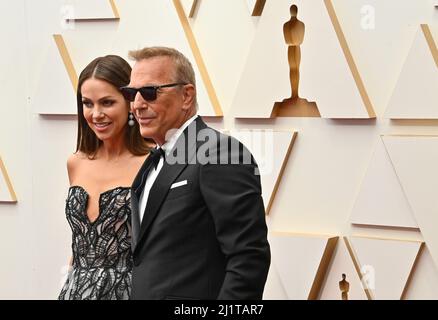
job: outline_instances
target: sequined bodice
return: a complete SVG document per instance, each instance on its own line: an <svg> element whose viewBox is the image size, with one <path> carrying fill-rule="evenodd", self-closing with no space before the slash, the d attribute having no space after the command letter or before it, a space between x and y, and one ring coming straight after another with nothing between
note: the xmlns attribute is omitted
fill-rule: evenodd
<svg viewBox="0 0 438 320"><path fill-rule="evenodd" d="M129 297L132 266L131 235L130 187L117 187L101 193L99 197L99 214L95 221L91 222L87 215L87 207L89 195L83 187L73 185L69 190L66 202L66 216L72 230L73 271L66 283L59 298L96 299L121 299ZM81 287L87 289L79 291Z"/></svg>
<svg viewBox="0 0 438 320"><path fill-rule="evenodd" d="M90 222L86 212L89 195L82 187L75 186L70 188L66 206L66 215L72 230L73 238L72 248L73 250L73 267L114 267L123 268L132 267L131 256L131 222L130 199L130 189L119 187L112 189L100 194L99 201L99 214L94 222Z"/></svg>

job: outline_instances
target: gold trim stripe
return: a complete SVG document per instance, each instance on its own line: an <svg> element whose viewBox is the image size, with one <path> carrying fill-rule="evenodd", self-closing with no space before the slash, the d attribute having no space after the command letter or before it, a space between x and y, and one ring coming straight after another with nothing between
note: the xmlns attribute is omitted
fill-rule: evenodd
<svg viewBox="0 0 438 320"><path fill-rule="evenodd" d="M120 17L118 9L114 1L115 0L109 0L112 10L114 14L115 19L120 19Z"/></svg>
<svg viewBox="0 0 438 320"><path fill-rule="evenodd" d="M266 0L257 0L255 4L251 15L254 16L261 16L263 12L264 7L266 2Z"/></svg>
<svg viewBox="0 0 438 320"><path fill-rule="evenodd" d="M266 210L266 215L269 215L272 205L281 181L286 165L287 164L294 144L297 136L297 132L295 131L294 130L292 138L287 151L278 175L272 192Z"/></svg>
<svg viewBox="0 0 438 320"><path fill-rule="evenodd" d="M401 300L406 300L406 296L410 286L412 282L413 275L414 275L418 265L418 262L425 248L425 242L422 242L418 251L415 259L411 269L405 285L402 292L400 299Z"/></svg>
<svg viewBox="0 0 438 320"><path fill-rule="evenodd" d="M10 202L15 203L17 202L17 198L11 182L9 177L5 166L3 162L1 156L0 159L0 169L2 173L9 191L11 197L11 201L0 201L1 202Z"/></svg>
<svg viewBox="0 0 438 320"><path fill-rule="evenodd" d="M193 1L190 12L189 13L189 17L192 18L193 18L197 9L198 3L199 5L199 0L193 0Z"/></svg>
<svg viewBox="0 0 438 320"><path fill-rule="evenodd" d="M353 249L347 237L344 236L343 238L351 258L356 271L363 286L363 276L361 272L361 268L358 260L357 259L357 255L355 254ZM370 289L366 288L363 288L368 299L369 300L373 300L373 297L371 292Z"/></svg>
<svg viewBox="0 0 438 320"><path fill-rule="evenodd" d="M324 0L326 7L334 28L343 51L359 91L367 111L370 118L375 118L376 116L372 104L365 87L353 57L352 55L338 19L333 5L332 0Z"/></svg>
<svg viewBox="0 0 438 320"><path fill-rule="evenodd" d="M200 72L202 79L204 83L211 102L215 112L216 116L224 116L218 99L210 78L208 73L199 48L197 44L192 30L190 26L182 5L180 0L173 0L174 5L187 38L193 53L196 62Z"/></svg>
<svg viewBox="0 0 438 320"><path fill-rule="evenodd" d="M308 296L308 300L315 300L319 299L320 294L322 286L327 274L328 269L338 242L339 237L337 235L336 237L332 237L327 240L326 246L322 257L316 274L310 291Z"/></svg>
<svg viewBox="0 0 438 320"><path fill-rule="evenodd" d="M76 72L71 58L69 54L63 38L62 35L58 34L54 34L53 36L66 69L73 87L74 92L76 92L78 83L78 77Z"/></svg>
<svg viewBox="0 0 438 320"><path fill-rule="evenodd" d="M438 69L438 50L437 45L434 39L430 30L430 27L426 24L422 24L421 27L429 47L437 67Z"/></svg>

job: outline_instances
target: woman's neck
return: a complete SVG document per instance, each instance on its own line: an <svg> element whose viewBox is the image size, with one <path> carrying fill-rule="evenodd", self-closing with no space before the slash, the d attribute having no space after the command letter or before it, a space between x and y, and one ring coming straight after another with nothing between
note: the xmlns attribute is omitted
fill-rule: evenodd
<svg viewBox="0 0 438 320"><path fill-rule="evenodd" d="M104 140L102 144L98 153L100 158L101 158L107 161L116 161L120 158L124 156L128 151L128 149L125 144L123 135L121 135L121 136L114 139L112 139Z"/></svg>

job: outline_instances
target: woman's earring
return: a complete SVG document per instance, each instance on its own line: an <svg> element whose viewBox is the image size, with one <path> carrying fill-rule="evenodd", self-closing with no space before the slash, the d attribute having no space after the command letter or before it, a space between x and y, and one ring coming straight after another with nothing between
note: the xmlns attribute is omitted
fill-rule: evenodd
<svg viewBox="0 0 438 320"><path fill-rule="evenodd" d="M129 112L129 118L128 125L132 127L132 125L133 127L135 123L134 120L134 116L132 112Z"/></svg>

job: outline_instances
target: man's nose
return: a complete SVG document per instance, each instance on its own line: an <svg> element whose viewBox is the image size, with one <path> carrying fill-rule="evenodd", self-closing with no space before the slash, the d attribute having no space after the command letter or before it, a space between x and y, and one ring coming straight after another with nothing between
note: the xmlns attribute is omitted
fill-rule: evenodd
<svg viewBox="0 0 438 320"><path fill-rule="evenodd" d="M140 92L137 92L133 103L132 102L132 107L134 110L137 109L147 108L147 104L146 102L141 95Z"/></svg>

